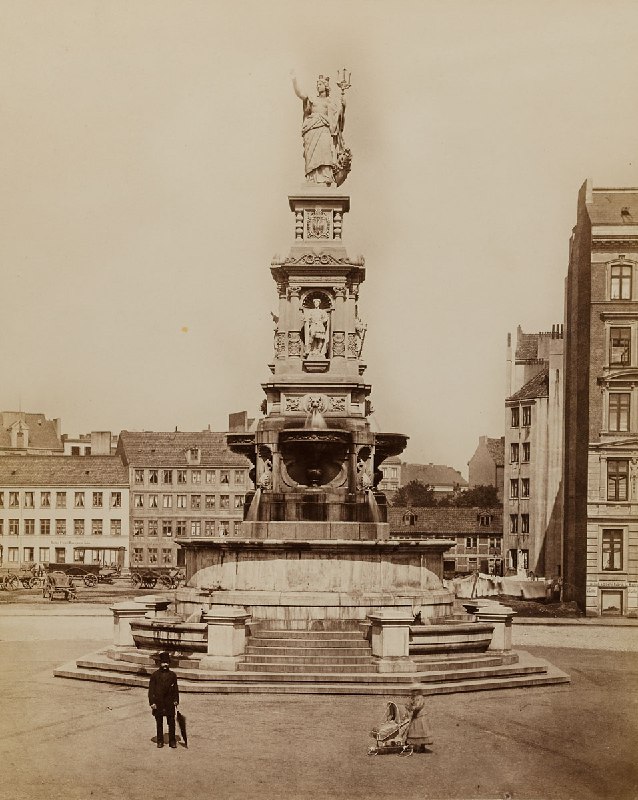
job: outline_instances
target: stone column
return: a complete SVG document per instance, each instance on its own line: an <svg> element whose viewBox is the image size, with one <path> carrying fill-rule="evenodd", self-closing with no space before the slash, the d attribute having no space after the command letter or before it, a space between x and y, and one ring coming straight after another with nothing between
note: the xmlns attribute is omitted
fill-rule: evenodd
<svg viewBox="0 0 638 800"><path fill-rule="evenodd" d="M409 657L410 627L413 621L412 613L399 609L394 610L385 610L369 614L368 618L371 622L372 654L377 664L379 672L416 672L416 665Z"/></svg>
<svg viewBox="0 0 638 800"><path fill-rule="evenodd" d="M214 606L203 615L203 621L208 624L207 641L207 654L200 662L200 668L216 671L234 671L245 652L246 632L246 622L251 616L244 606Z"/></svg>
<svg viewBox="0 0 638 800"><path fill-rule="evenodd" d="M288 346L287 351L289 360L294 359L301 359L303 355L302 351L303 347L300 335L301 323L300 297L301 286L290 286L289 289L288 317L287 321L288 341Z"/></svg>
<svg viewBox="0 0 638 800"><path fill-rule="evenodd" d="M516 614L511 607L504 606L496 602L490 602L481 605L475 613L476 621L493 624L494 628L491 642L488 649L500 651L510 651L512 648L512 628L513 618Z"/></svg>
<svg viewBox="0 0 638 800"><path fill-rule="evenodd" d="M119 647L132 646L135 644L131 631L130 622L136 619L144 619L147 609L145 606L138 602L124 601L109 607L113 614L114 630L114 644Z"/></svg>
<svg viewBox="0 0 638 800"><path fill-rule="evenodd" d="M332 287L335 294L335 308L332 321L332 331L331 335L332 339L331 344L330 351L332 359L345 359L346 355L346 331L347 325L345 309L346 287Z"/></svg>

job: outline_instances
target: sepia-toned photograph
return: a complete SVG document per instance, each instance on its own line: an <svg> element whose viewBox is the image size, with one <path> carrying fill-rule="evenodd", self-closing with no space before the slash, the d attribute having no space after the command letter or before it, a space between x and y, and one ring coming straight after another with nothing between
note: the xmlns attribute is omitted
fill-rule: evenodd
<svg viewBox="0 0 638 800"><path fill-rule="evenodd" d="M629 0L544 2L493 0L326 0L320 4L285 0L0 0L0 173L2 177L0 256L0 679L5 724L0 740L0 800L578 800L638 800L638 6Z"/></svg>

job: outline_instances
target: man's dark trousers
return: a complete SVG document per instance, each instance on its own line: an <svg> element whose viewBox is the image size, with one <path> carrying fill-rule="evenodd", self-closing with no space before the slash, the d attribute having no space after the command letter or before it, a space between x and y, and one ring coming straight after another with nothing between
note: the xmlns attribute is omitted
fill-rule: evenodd
<svg viewBox="0 0 638 800"><path fill-rule="evenodd" d="M163 717L165 716L167 720L169 737L169 745L176 745L175 716L175 706L164 709L158 709L153 712L156 720L157 736L157 743L163 743Z"/></svg>

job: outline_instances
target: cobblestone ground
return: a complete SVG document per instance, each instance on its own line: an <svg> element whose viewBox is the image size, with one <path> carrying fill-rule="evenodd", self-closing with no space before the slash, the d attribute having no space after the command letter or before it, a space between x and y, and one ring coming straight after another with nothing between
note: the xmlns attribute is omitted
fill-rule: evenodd
<svg viewBox="0 0 638 800"><path fill-rule="evenodd" d="M638 772L635 756L638 739L638 659L634 642L638 629L530 626L515 627L516 638L526 637L525 647L571 674L572 685L441 696L428 699L435 743L431 753L404 758L366 756L371 726L380 723L386 698L298 696L184 695L182 709L189 721L189 748L157 750L153 741L154 729L144 690L56 679L51 674L55 666L101 647L110 637L110 619L85 616L76 606L73 619L58 615L0 616L0 671L4 724L0 736L1 800L51 800L201 798L279 800L368 800L393 799L484 800L511 797L515 800L637 800ZM570 642L570 646L554 647L554 636Z"/></svg>

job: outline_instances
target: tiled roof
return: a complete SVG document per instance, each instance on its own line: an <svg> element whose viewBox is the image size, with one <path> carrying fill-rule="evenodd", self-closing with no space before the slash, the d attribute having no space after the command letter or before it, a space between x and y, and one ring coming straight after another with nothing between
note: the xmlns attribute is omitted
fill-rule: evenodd
<svg viewBox="0 0 638 800"><path fill-rule="evenodd" d="M189 466L206 467L226 467L247 468L251 465L247 459L230 451L226 446L226 434L222 432L201 431L197 432L138 432L122 431L118 442L117 453L121 454L126 464L135 467L159 468L166 467L184 468ZM195 464L187 460L187 452L192 448L198 448L202 451L199 463Z"/></svg>
<svg viewBox="0 0 638 800"><path fill-rule="evenodd" d="M638 189L593 189L593 202L587 206L588 212L593 225L612 225L617 226L625 224L638 225ZM622 214L623 209L629 213Z"/></svg>
<svg viewBox="0 0 638 800"><path fill-rule="evenodd" d="M128 471L118 456L50 456L26 455L24 456L7 456L0 458L0 487L58 486L127 486L129 482Z"/></svg>
<svg viewBox="0 0 638 800"><path fill-rule="evenodd" d="M538 340L539 334L535 333L528 334L522 332L519 327L517 335L517 343L515 355L516 362L521 361L534 360L538 358Z"/></svg>
<svg viewBox="0 0 638 800"><path fill-rule="evenodd" d="M504 450L505 446L504 441L504 437L496 438L492 438L486 437L485 442L488 450L496 466L504 466Z"/></svg>
<svg viewBox="0 0 638 800"><path fill-rule="evenodd" d="M503 510L499 507L488 509L476 508L432 507L420 507L414 508L393 506L388 508L388 521L390 525L390 533L397 532L406 532L455 535L502 533L503 527L502 520ZM479 526L479 516L489 514L492 518L490 526ZM403 520L404 516L409 513L417 516L414 526Z"/></svg>
<svg viewBox="0 0 638 800"><path fill-rule="evenodd" d="M63 451L63 445L57 434L55 421L46 419L45 414L20 412L0 412L0 449L11 448L11 441L10 428L17 421L23 421L28 428L28 449L55 450Z"/></svg>
<svg viewBox="0 0 638 800"><path fill-rule="evenodd" d="M521 388L518 392L507 399L510 401L514 401L532 399L549 396L549 369L545 368L525 384Z"/></svg>
<svg viewBox="0 0 638 800"><path fill-rule="evenodd" d="M465 487L469 484L458 471L446 465L424 464L411 464L403 463L401 466L401 485L405 486L408 482L417 481L433 487L440 486L456 486Z"/></svg>

